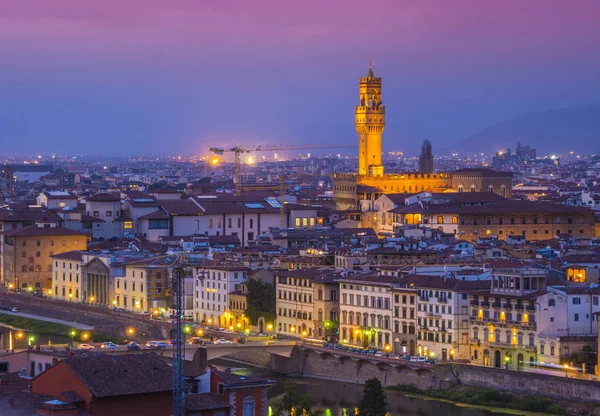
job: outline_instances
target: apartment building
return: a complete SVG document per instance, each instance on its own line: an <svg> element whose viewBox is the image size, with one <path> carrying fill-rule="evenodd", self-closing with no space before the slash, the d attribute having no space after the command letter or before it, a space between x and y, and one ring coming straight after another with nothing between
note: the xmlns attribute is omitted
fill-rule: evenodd
<svg viewBox="0 0 600 416"><path fill-rule="evenodd" d="M339 305L339 285L336 279L340 276L332 274L328 271L317 275L313 281L313 293L314 311L313 315L314 321L314 329L313 338L330 341L338 338L337 334L339 327L339 318L340 314Z"/></svg>
<svg viewBox="0 0 600 416"><path fill-rule="evenodd" d="M52 289L48 290L48 295L60 300L75 302L81 302L83 298L83 280L81 276L82 256L82 251L74 250L52 256L53 267L52 276Z"/></svg>
<svg viewBox="0 0 600 416"><path fill-rule="evenodd" d="M115 306L134 312L141 312L145 311L150 312L157 309L164 309L168 307L171 290L170 286L172 267L172 259L167 257L154 257L147 259L140 260L134 259L125 261L125 269L123 275L114 277L114 292L113 299L111 303Z"/></svg>
<svg viewBox="0 0 600 416"><path fill-rule="evenodd" d="M415 287L395 287L392 289L393 303L393 338L392 351L397 354L408 354L412 356L416 354L417 330L417 295Z"/></svg>
<svg viewBox="0 0 600 416"><path fill-rule="evenodd" d="M94 237L109 239L115 237L121 238L126 225L129 226L129 223L121 222L121 200L119 194L103 193L99 193L86 199L86 215L95 219L93 222L92 233Z"/></svg>
<svg viewBox="0 0 600 416"><path fill-rule="evenodd" d="M498 368L520 368L527 362L537 362L536 334L537 330L537 320L536 305L538 297L543 294L547 286L547 271L543 269L531 268L519 269L497 269L493 271L490 289L470 294L470 327L471 361L486 366L492 366Z"/></svg>
<svg viewBox="0 0 600 416"><path fill-rule="evenodd" d="M402 278L403 286L414 287L417 292L417 354L443 360L467 358L469 350L468 335L469 331L468 312L469 293L489 286L489 281L469 281L437 276L410 275Z"/></svg>
<svg viewBox="0 0 600 416"><path fill-rule="evenodd" d="M315 308L314 295L314 282L317 277L329 273L333 273L333 270L313 269L308 269L281 271L276 272L276 293L277 333L298 337L307 337L311 338L315 336L315 319L314 312ZM320 304L324 314L324 305ZM325 316L323 314L323 324Z"/></svg>
<svg viewBox="0 0 600 416"><path fill-rule="evenodd" d="M14 290L24 290L28 291L52 289L53 281L53 263L52 256L74 250L86 250L87 238L85 234L58 226L54 223L38 223L30 226L8 230L3 233L2 255L3 281L8 288Z"/></svg>
<svg viewBox="0 0 600 416"><path fill-rule="evenodd" d="M571 286L548 286L547 292L538 297L535 303L538 313L536 341L538 360L551 363L562 364L562 360L570 355L581 351L584 345L594 344L597 338L598 314L600 310L600 288L578 285Z"/></svg>
<svg viewBox="0 0 600 416"><path fill-rule="evenodd" d="M236 319L236 314L232 311L230 293L237 295L241 284L247 281L248 275L250 269L236 264L229 265L215 263L194 268L193 285L193 312L194 320L210 325L226 328L232 327L236 328L238 321L240 324L242 320Z"/></svg>
<svg viewBox="0 0 600 416"><path fill-rule="evenodd" d="M348 278L342 278L338 281L340 290L340 339L349 344L364 347L371 347L391 351L393 338L392 337L392 308L393 296L392 291L398 279L390 276L363 276Z"/></svg>

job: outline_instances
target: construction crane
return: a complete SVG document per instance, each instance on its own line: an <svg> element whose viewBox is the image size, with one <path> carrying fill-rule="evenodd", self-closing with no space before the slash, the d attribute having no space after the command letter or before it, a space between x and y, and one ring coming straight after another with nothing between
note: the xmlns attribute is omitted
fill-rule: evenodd
<svg viewBox="0 0 600 416"><path fill-rule="evenodd" d="M233 179L235 195L241 195L241 159L243 153L269 151L303 150L335 148L354 148L358 145L342 145L338 144L314 145L302 144L304 145L268 145L246 146L237 146L229 148L220 148L214 147L210 148L210 151L218 155L222 155L226 152L234 152L234 177Z"/></svg>

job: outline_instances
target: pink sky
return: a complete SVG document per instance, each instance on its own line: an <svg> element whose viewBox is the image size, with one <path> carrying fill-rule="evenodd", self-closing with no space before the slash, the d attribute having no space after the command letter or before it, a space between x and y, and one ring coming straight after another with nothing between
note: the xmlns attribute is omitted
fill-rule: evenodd
<svg viewBox="0 0 600 416"><path fill-rule="evenodd" d="M156 108L145 108L154 102L158 108L170 98L189 102L199 113L207 110L193 100L207 92L229 102L282 103L281 89L293 91L296 103L284 103L290 115L281 114L282 125L269 131L258 113L242 123L242 133L255 137L281 135L295 140L307 134L299 126L306 122L306 115L295 114L315 99L307 92L311 87L333 100L331 109L336 124L348 123L341 104L353 107L356 78L364 71L370 58L375 60L376 73L384 75L384 100L400 113L402 129L391 131L402 137L431 137L437 140L449 140L511 115L597 100L600 88L594 81L600 68L597 45L600 34L600 0L400 0L378 1L350 0L231 0L227 1L183 0L109 0L98 2L75 0L3 0L0 4L0 84L24 101L18 114L29 111L36 114L35 89L45 100L60 99L89 99L94 86L134 105L142 90L147 95L138 103L151 119ZM185 131L195 137L217 129L205 121L177 120L170 114L163 130L169 131L170 123L185 123ZM14 129L10 131L38 141L45 131ZM329 126L332 135L352 134L351 124L342 128ZM426 125L432 114L441 114L438 128ZM465 115L451 114L458 104L465 105ZM52 124L53 136L61 136L61 126ZM99 105L93 111L112 113Z"/></svg>

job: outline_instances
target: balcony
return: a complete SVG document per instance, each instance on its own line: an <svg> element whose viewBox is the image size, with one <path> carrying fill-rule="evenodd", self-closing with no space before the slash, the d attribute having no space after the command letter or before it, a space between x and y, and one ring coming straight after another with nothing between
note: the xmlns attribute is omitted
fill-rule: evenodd
<svg viewBox="0 0 600 416"><path fill-rule="evenodd" d="M524 305L520 304L517 304L515 307L516 310L524 310Z"/></svg>
<svg viewBox="0 0 600 416"><path fill-rule="evenodd" d="M433 312L426 312L426 314L425 314L427 317L440 318L443 316L439 313Z"/></svg>
<svg viewBox="0 0 600 416"><path fill-rule="evenodd" d="M499 302L493 302L492 305L492 307L497 308L501 308L502 306L503 305Z"/></svg>
<svg viewBox="0 0 600 416"><path fill-rule="evenodd" d="M512 310L513 306L512 303L504 303L503 306L504 309L508 310Z"/></svg>
<svg viewBox="0 0 600 416"><path fill-rule="evenodd" d="M426 297L419 297L419 300L422 302L427 302L429 301L429 297L428 296Z"/></svg>
<svg viewBox="0 0 600 416"><path fill-rule="evenodd" d="M490 302L488 301L482 301L481 304L481 306L485 307L489 307L490 306Z"/></svg>
<svg viewBox="0 0 600 416"><path fill-rule="evenodd" d="M526 308L529 311L535 311L535 306L533 305L527 305Z"/></svg>
<svg viewBox="0 0 600 416"><path fill-rule="evenodd" d="M438 303L447 303L448 301L447 297L439 297L438 299Z"/></svg>
<svg viewBox="0 0 600 416"><path fill-rule="evenodd" d="M469 303L473 306L479 306L479 301L473 300Z"/></svg>

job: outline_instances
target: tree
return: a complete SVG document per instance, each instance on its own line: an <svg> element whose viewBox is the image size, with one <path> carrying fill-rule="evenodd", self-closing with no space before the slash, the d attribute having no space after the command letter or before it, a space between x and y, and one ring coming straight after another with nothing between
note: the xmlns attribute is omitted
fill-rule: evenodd
<svg viewBox="0 0 600 416"><path fill-rule="evenodd" d="M263 316L269 320L273 320L276 315L276 295L274 285L270 283L251 279L248 282L247 307L245 314L253 325L256 325L259 317Z"/></svg>
<svg viewBox="0 0 600 416"><path fill-rule="evenodd" d="M279 416L285 414L290 415L294 414L298 416L302 416L304 414L310 414L310 408L308 396L300 393L297 382L294 380L290 380L285 383L283 395L276 405L276 410L275 414Z"/></svg>
<svg viewBox="0 0 600 416"><path fill-rule="evenodd" d="M359 405L359 412L360 416L385 416L387 403L386 398L381 383L378 378L374 377L367 380L364 386L363 395Z"/></svg>

